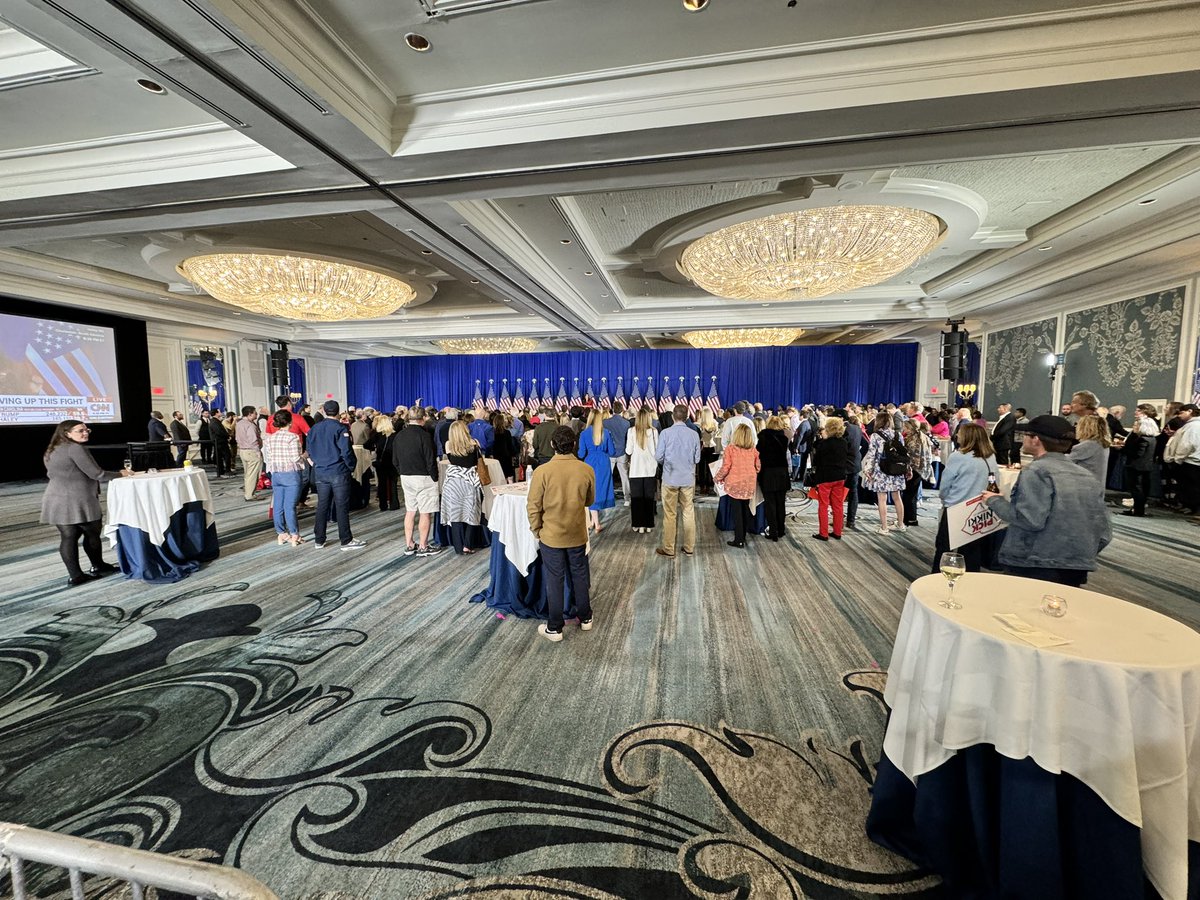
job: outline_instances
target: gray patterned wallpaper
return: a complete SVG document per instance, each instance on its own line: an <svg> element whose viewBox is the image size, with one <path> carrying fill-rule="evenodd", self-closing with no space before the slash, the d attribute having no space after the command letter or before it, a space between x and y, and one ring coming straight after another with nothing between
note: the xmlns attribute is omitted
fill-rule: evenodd
<svg viewBox="0 0 1200 900"><path fill-rule="evenodd" d="M1028 410L1030 417L1049 411L1052 400L1052 387L1045 362L1046 354L1053 352L1057 335L1057 318L1049 318L1028 324L988 333L986 353L985 384L981 392L985 415L990 419L995 419L995 406L1003 401Z"/></svg>
<svg viewBox="0 0 1200 900"><path fill-rule="evenodd" d="M1120 403L1130 410L1138 399L1173 399L1181 340L1184 287L1108 304L1066 315L1063 401L1075 391L1085 389L1093 391L1105 407Z"/></svg>

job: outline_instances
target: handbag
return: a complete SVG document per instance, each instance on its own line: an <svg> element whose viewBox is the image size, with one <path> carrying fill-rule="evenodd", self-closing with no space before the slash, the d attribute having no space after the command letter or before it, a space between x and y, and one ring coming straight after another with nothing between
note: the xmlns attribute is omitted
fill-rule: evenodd
<svg viewBox="0 0 1200 900"><path fill-rule="evenodd" d="M816 477L816 470L810 467L804 474L802 483L805 488L815 488L817 484Z"/></svg>
<svg viewBox="0 0 1200 900"><path fill-rule="evenodd" d="M491 484L491 476L485 459L481 454L477 454L476 469L480 484L483 486L487 486Z"/></svg>

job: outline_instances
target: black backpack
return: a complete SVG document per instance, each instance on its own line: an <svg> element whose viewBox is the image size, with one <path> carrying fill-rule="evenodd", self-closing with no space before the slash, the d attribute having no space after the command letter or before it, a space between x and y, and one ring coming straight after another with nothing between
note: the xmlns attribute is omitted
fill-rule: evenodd
<svg viewBox="0 0 1200 900"><path fill-rule="evenodd" d="M886 476L901 476L907 474L909 463L908 452L898 433L894 431L891 439L885 439L883 451L880 461L880 469Z"/></svg>

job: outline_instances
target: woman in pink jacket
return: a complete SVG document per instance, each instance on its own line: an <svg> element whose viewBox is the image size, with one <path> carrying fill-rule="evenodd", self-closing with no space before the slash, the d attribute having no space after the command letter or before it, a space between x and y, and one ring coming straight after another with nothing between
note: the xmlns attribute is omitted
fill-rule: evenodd
<svg viewBox="0 0 1200 900"><path fill-rule="evenodd" d="M715 478L715 483L722 486L732 502L735 531L734 540L727 542L729 546L745 548L745 537L751 518L749 502L754 496L757 483L757 477L761 467L758 452L755 448L755 437L749 425L738 425L734 431L730 445L726 448L720 469Z"/></svg>

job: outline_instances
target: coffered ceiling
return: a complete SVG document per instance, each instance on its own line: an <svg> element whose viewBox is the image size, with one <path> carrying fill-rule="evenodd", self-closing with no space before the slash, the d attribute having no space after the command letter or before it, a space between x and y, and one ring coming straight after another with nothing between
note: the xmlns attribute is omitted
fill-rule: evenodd
<svg viewBox="0 0 1200 900"><path fill-rule="evenodd" d="M867 342L927 336L952 315L980 323L1041 303L1066 285L1099 283L1117 273L1196 270L1192 251L1200 235L1200 0L1015 0L998 6L974 1L859 5L820 0L713 0L695 14L668 0L0 0L0 293L220 329L255 337L284 338L352 355L440 352L435 341L455 336L530 334L546 349L671 346L691 327L791 325L806 329L802 342ZM912 206L938 215L946 230L932 252L884 284L806 301L736 301L710 296L680 274L678 256L689 241L728 222L776 211L864 203ZM233 309L197 292L173 267L192 248L282 249L355 261L422 281L422 300L384 319L324 324L270 319ZM428 41L426 53L409 49L408 34Z"/></svg>

